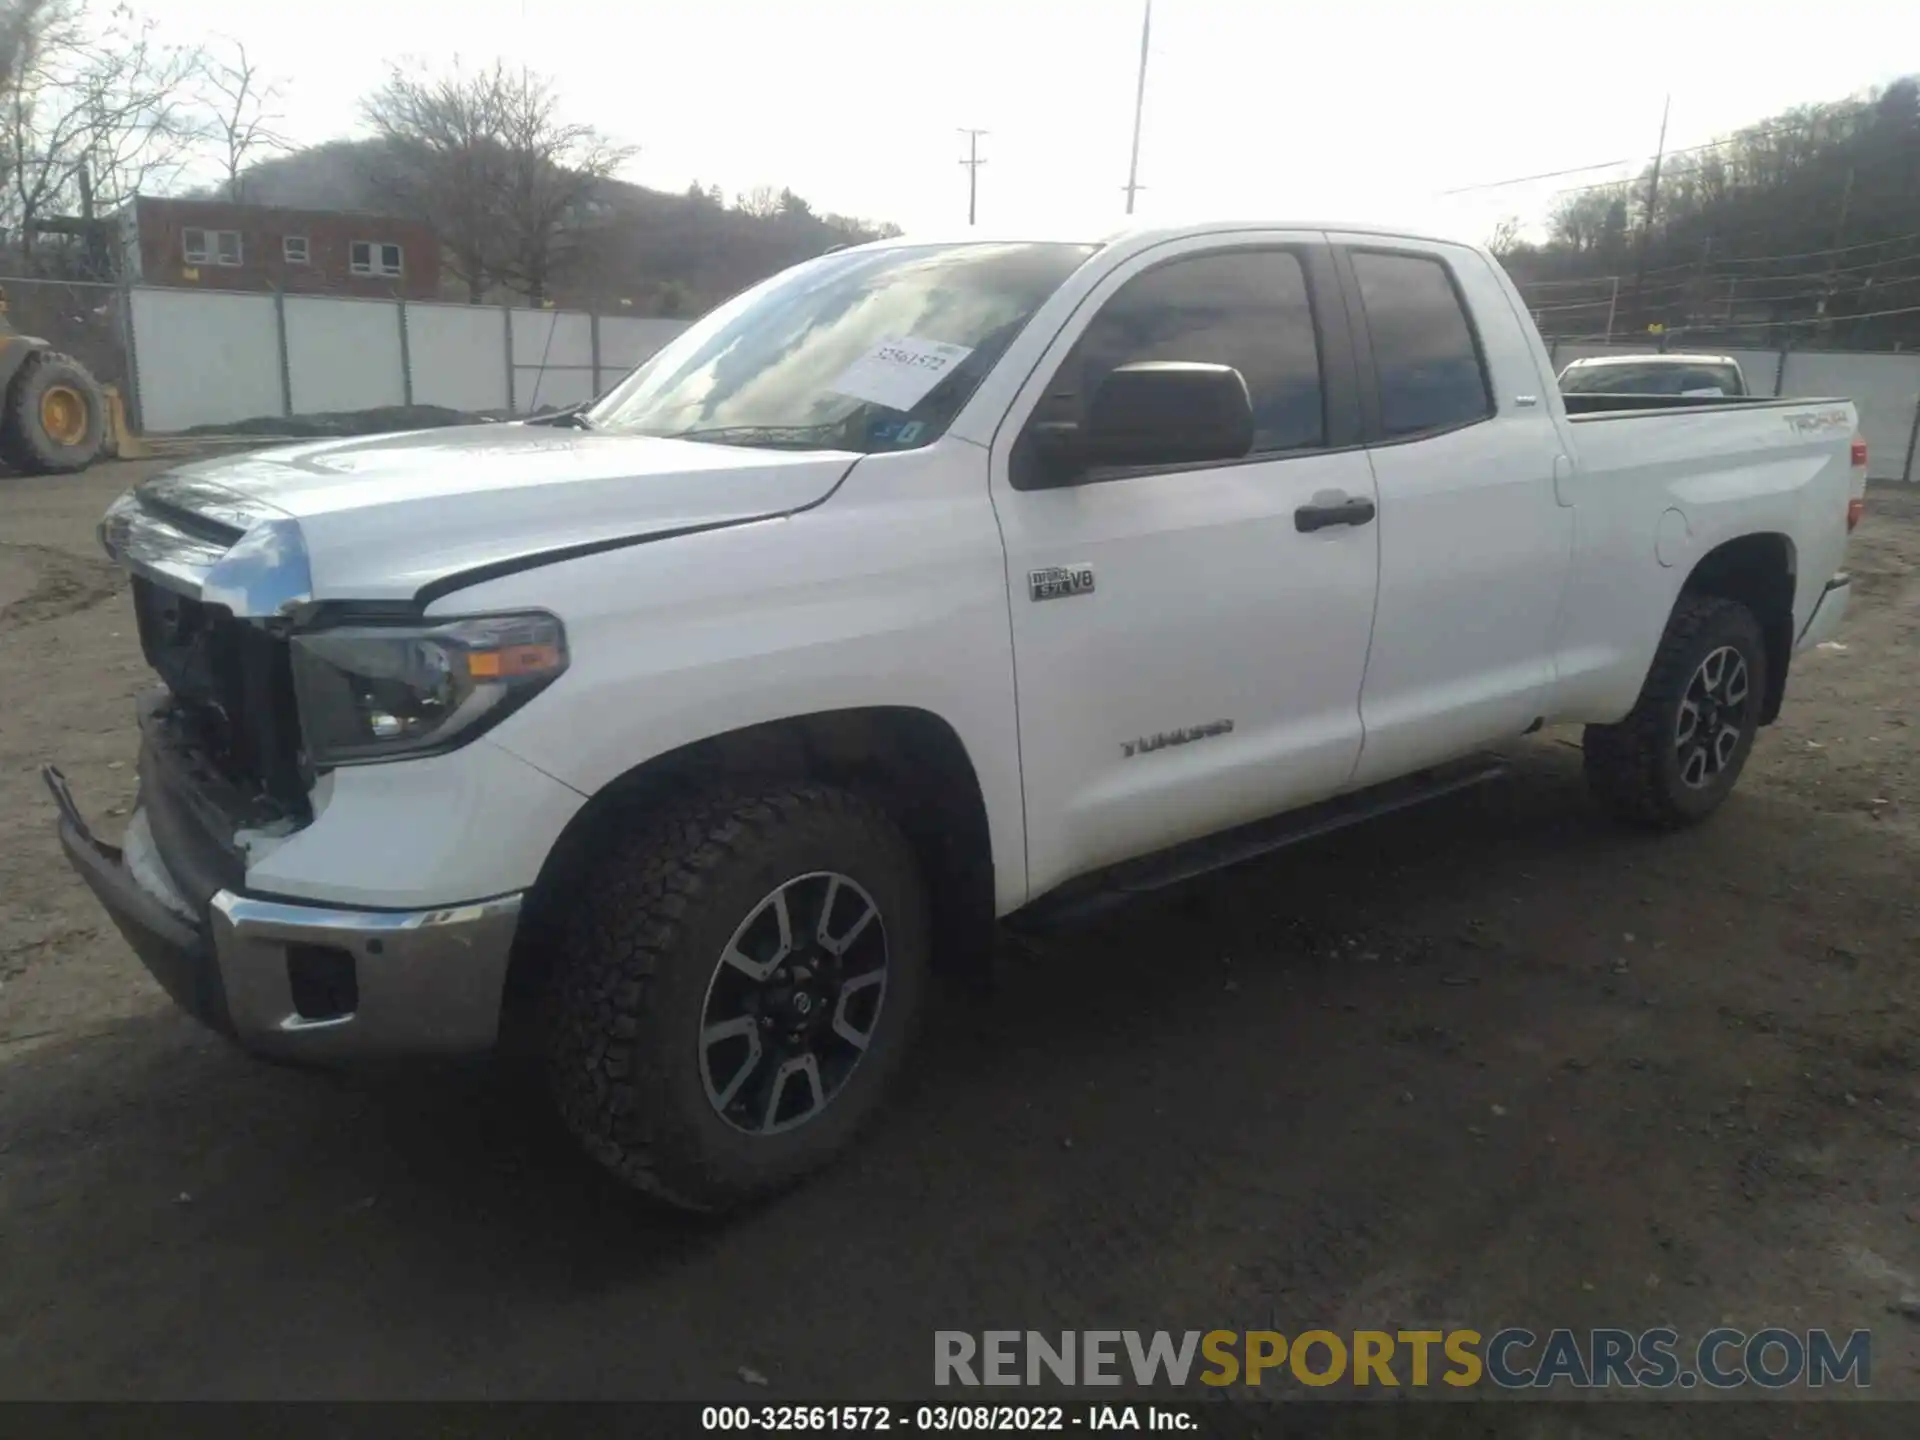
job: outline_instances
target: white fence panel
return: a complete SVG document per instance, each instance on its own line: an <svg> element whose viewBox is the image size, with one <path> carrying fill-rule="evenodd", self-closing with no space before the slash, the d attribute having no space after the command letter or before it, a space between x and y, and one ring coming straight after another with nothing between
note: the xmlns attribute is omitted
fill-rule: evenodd
<svg viewBox="0 0 1920 1440"><path fill-rule="evenodd" d="M583 313L517 309L510 311L515 365L591 368L592 363L591 317Z"/></svg>
<svg viewBox="0 0 1920 1440"><path fill-rule="evenodd" d="M201 424L230 422L284 413L275 308L272 296L140 287L131 293L139 411L145 430L164 434Z"/></svg>
<svg viewBox="0 0 1920 1440"><path fill-rule="evenodd" d="M1869 451L1869 477L1875 479L1916 479L1905 472L1920 396L1920 355L1897 355L1791 352L1787 359L1782 391L1787 395L1838 396L1853 399L1859 410L1862 434Z"/></svg>
<svg viewBox="0 0 1920 1440"><path fill-rule="evenodd" d="M687 328L690 322L676 319L659 319L618 316L603 316L600 323L600 342L603 379L609 386L652 355L670 340Z"/></svg>
<svg viewBox="0 0 1920 1440"><path fill-rule="evenodd" d="M284 414L283 358L294 414L350 411L403 404L410 376L413 403L475 412L530 411L579 403L612 385L689 325L680 319L601 316L596 387L593 319L584 313L407 303L404 351L394 302L292 295L284 298L285 351L272 295L136 286L131 296L138 410L143 428L155 433ZM1845 395L1859 406L1874 479L1920 480L1920 457L1910 456L1920 411L1920 355L1791 351L1782 370L1778 351L1732 350L1756 393L1794 395ZM1555 366L1593 355L1654 353L1647 344L1561 344L1552 347Z"/></svg>
<svg viewBox="0 0 1920 1440"><path fill-rule="evenodd" d="M525 414L540 409L570 405L594 398L594 380L592 321L588 314L540 310L512 310L510 314L514 371L512 401L515 412Z"/></svg>
<svg viewBox="0 0 1920 1440"><path fill-rule="evenodd" d="M408 350L414 403L470 412L504 412L508 403L504 321L501 312L492 308L410 302L407 306Z"/></svg>
<svg viewBox="0 0 1920 1440"><path fill-rule="evenodd" d="M398 306L390 301L321 297L288 296L284 302L287 353L293 413L302 415L348 412L405 404L406 396Z"/></svg>

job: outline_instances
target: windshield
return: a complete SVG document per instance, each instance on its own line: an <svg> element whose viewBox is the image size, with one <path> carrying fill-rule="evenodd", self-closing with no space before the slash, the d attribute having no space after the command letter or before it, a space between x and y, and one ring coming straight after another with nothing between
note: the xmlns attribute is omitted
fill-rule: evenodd
<svg viewBox="0 0 1920 1440"><path fill-rule="evenodd" d="M1641 365L1631 363L1571 368L1562 375L1559 386L1565 394L1588 393L1687 396L1741 396L1744 392L1740 371L1730 364L1660 361L1650 361Z"/></svg>
<svg viewBox="0 0 1920 1440"><path fill-rule="evenodd" d="M1096 248L1089 245L981 243L854 250L828 255L781 273L703 317L662 349L585 415L593 429L740 445L867 452L915 448L937 439L1032 314Z"/></svg>

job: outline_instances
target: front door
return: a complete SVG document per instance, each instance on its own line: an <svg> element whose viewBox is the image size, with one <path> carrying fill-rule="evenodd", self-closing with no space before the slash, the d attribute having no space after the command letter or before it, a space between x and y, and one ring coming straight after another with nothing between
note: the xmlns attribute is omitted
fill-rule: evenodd
<svg viewBox="0 0 1920 1440"><path fill-rule="evenodd" d="M1372 473L1360 437L1352 358L1331 255L1314 235L1259 232L1160 245L1115 268L1048 352L996 440L992 492L1008 555L1031 895L1037 896L1074 875L1330 795L1346 785L1362 746L1359 700L1373 616L1378 560ZM1253 452L1244 460L1200 466L1090 470L1061 486L1035 481L1029 426L1077 418L1097 383L1121 363L1154 360L1226 363L1245 376L1256 419Z"/></svg>

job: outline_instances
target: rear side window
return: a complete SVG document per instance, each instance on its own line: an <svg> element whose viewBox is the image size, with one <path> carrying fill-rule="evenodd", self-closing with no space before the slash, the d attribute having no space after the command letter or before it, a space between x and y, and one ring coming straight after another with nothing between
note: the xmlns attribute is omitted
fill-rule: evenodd
<svg viewBox="0 0 1920 1440"><path fill-rule="evenodd" d="M1443 263L1433 257L1356 251L1351 258L1364 306L1378 382L1384 432L1395 438L1465 425L1489 417L1494 409L1474 335L1459 296Z"/></svg>
<svg viewBox="0 0 1920 1440"><path fill-rule="evenodd" d="M1254 455L1323 446L1326 432L1320 358L1306 276L1297 254L1276 248L1203 254L1170 261L1132 278L1100 309L1056 375L1035 417L1044 420L1076 419L1100 382L1118 366L1140 361L1179 361L1224 364L1238 369L1247 383L1255 421Z"/></svg>

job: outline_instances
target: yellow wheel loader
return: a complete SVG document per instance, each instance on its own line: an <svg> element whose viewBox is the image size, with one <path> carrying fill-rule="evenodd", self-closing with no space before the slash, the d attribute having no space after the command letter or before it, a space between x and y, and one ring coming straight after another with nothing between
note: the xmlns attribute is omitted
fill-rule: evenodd
<svg viewBox="0 0 1920 1440"><path fill-rule="evenodd" d="M22 474L70 473L84 470L101 453L109 432L109 403L101 385L80 361L56 351L46 340L15 333L8 317L4 290L0 290L0 462Z"/></svg>

